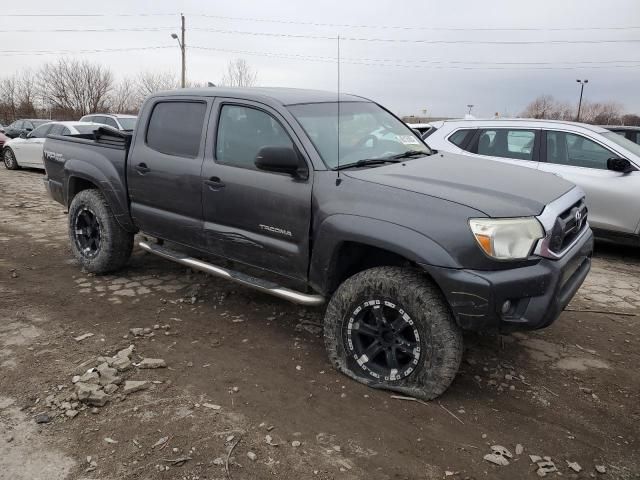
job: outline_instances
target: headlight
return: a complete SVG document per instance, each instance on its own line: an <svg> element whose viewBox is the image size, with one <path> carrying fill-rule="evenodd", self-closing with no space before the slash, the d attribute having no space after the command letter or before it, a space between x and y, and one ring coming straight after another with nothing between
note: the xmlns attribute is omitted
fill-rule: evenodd
<svg viewBox="0 0 640 480"><path fill-rule="evenodd" d="M544 236L544 230L538 220L532 217L523 218L494 219L488 218L470 219L469 224L477 242L485 253L494 258L502 260L524 259L529 256L536 242Z"/></svg>

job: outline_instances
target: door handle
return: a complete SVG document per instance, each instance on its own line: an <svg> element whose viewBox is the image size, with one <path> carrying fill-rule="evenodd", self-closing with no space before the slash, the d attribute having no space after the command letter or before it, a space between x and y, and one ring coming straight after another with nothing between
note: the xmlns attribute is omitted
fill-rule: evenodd
<svg viewBox="0 0 640 480"><path fill-rule="evenodd" d="M209 179L204 181L204 182L209 188L210 189L214 191L220 190L225 187L225 184L221 180L219 177L210 177Z"/></svg>
<svg viewBox="0 0 640 480"><path fill-rule="evenodd" d="M149 172L150 170L145 163L140 163L136 165L135 169L141 174L145 174Z"/></svg>

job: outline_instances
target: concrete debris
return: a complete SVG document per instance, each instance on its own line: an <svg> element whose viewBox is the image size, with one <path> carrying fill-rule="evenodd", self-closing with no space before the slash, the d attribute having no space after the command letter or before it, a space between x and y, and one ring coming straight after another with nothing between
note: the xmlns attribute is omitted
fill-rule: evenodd
<svg viewBox="0 0 640 480"><path fill-rule="evenodd" d="M508 459L501 455L493 453L489 454L486 454L483 458L487 461L491 463L502 466L506 466L510 464L509 463Z"/></svg>
<svg viewBox="0 0 640 480"><path fill-rule="evenodd" d="M248 453L247 451L247 456L251 461L255 461L257 459L257 455L254 452L250 451Z"/></svg>
<svg viewBox="0 0 640 480"><path fill-rule="evenodd" d="M43 424L48 423L51 421L51 417L47 414L45 413L41 413L43 414L38 414L35 418L35 422L38 424Z"/></svg>
<svg viewBox="0 0 640 480"><path fill-rule="evenodd" d="M81 376L80 375L79 382L81 382L91 384L99 384L99 375L97 371L93 371L93 369L89 369L86 373Z"/></svg>
<svg viewBox="0 0 640 480"><path fill-rule="evenodd" d="M203 407L215 410L221 410L222 407L219 405L208 403L203 403L202 405Z"/></svg>
<svg viewBox="0 0 640 480"><path fill-rule="evenodd" d="M107 443L112 444L116 444L119 442L109 437L105 437L104 440Z"/></svg>
<svg viewBox="0 0 640 480"><path fill-rule="evenodd" d="M294 441L292 441L291 444L292 447L296 448L301 446L301 442L296 440Z"/></svg>
<svg viewBox="0 0 640 480"><path fill-rule="evenodd" d="M153 332L151 328L132 328L128 331L135 337L146 336L152 336Z"/></svg>
<svg viewBox="0 0 640 480"><path fill-rule="evenodd" d="M606 471L606 466L602 465L595 465L595 469L598 473L603 474L605 474L607 470Z"/></svg>
<svg viewBox="0 0 640 480"><path fill-rule="evenodd" d="M225 459L221 457L218 457L214 459L212 463L215 465L220 466L225 465Z"/></svg>
<svg viewBox="0 0 640 480"><path fill-rule="evenodd" d="M100 385L89 383L85 383L80 381L75 384L75 392L79 401L87 401L92 392L94 392L100 389Z"/></svg>
<svg viewBox="0 0 640 480"><path fill-rule="evenodd" d="M79 342L91 337L95 335L92 333L86 333L84 334L74 338L75 341Z"/></svg>
<svg viewBox="0 0 640 480"><path fill-rule="evenodd" d="M123 388L123 392L125 395L149 388L149 381L125 381Z"/></svg>
<svg viewBox="0 0 640 480"><path fill-rule="evenodd" d="M555 465L550 459L549 457L545 457L543 462L537 462L538 470L536 471L537 475L544 478L547 474L552 473L559 472Z"/></svg>
<svg viewBox="0 0 640 480"><path fill-rule="evenodd" d="M118 388L118 386L114 384L109 384L104 387L105 394L112 395Z"/></svg>
<svg viewBox="0 0 640 480"><path fill-rule="evenodd" d="M144 358L137 366L141 369L150 369L165 368L167 367L166 363L164 359Z"/></svg>
<svg viewBox="0 0 640 480"><path fill-rule="evenodd" d="M69 418L73 418L78 415L79 412L78 411L73 409L68 409L70 410L66 410L65 415Z"/></svg>
<svg viewBox="0 0 640 480"><path fill-rule="evenodd" d="M541 457L537 455L529 455L529 457L532 463L536 463L542 461L542 457Z"/></svg>
<svg viewBox="0 0 640 480"><path fill-rule="evenodd" d="M95 390L90 393L88 399L87 397L86 403L91 406L97 407L101 407L105 405L110 399L109 395L102 390Z"/></svg>
<svg viewBox="0 0 640 480"><path fill-rule="evenodd" d="M78 375L76 375L72 377L72 383L74 384L78 382L79 380L80 382L80 376Z"/></svg>
<svg viewBox="0 0 640 480"><path fill-rule="evenodd" d="M580 472L582 469L582 467L576 462L571 462L567 460L566 462L569 468L576 472Z"/></svg>
<svg viewBox="0 0 640 480"><path fill-rule="evenodd" d="M504 447L500 445L494 445L490 447L494 454L496 454L504 456L504 457L509 459L514 458L512 454L509 450Z"/></svg>
<svg viewBox="0 0 640 480"><path fill-rule="evenodd" d="M273 446L278 446L279 444L273 442L273 437L270 435L266 435L265 437L265 441L268 445Z"/></svg>
<svg viewBox="0 0 640 480"><path fill-rule="evenodd" d="M515 454L517 455L521 455L523 453L524 449L524 448L521 444L517 444L515 448Z"/></svg>

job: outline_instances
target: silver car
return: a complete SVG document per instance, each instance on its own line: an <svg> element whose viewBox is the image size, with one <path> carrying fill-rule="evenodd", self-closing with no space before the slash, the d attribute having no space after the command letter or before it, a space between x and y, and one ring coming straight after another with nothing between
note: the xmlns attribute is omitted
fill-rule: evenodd
<svg viewBox="0 0 640 480"><path fill-rule="evenodd" d="M476 157L514 164L550 172L567 179L585 190L589 214L589 223L598 236L620 241L630 241L636 245L640 244L640 146L620 135L601 127L571 122L544 120L514 119L498 120L457 120L434 122L434 128L425 140L431 148Z"/></svg>

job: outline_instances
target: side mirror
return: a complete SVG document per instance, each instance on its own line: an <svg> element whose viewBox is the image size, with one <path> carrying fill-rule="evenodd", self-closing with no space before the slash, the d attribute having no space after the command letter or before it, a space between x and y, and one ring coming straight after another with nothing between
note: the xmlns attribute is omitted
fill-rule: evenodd
<svg viewBox="0 0 640 480"><path fill-rule="evenodd" d="M622 158L609 158L607 161L607 169L609 170L618 172L626 174L630 173L636 170L629 160Z"/></svg>
<svg viewBox="0 0 640 480"><path fill-rule="evenodd" d="M257 168L261 170L279 173L285 173L301 179L308 179L308 171L306 166L293 148L287 147L266 146L260 149L255 159L255 164Z"/></svg>

